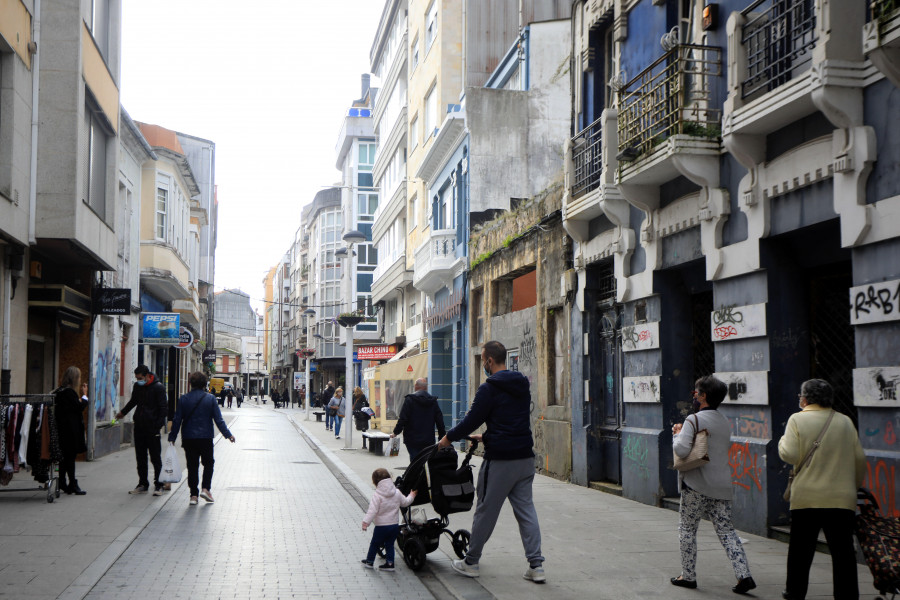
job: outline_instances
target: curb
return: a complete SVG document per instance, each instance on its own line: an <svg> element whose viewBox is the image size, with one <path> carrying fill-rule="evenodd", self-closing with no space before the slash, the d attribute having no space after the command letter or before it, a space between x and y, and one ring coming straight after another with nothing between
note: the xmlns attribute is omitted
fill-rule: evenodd
<svg viewBox="0 0 900 600"><path fill-rule="evenodd" d="M83 600L84 598L123 554L146 527L168 502L174 498L175 494L187 482L187 468L182 471L181 480L176 484L172 484L172 490L164 497L160 497L152 501L106 549L58 596L56 600ZM213 445L217 444L224 438L218 431ZM241 417L237 414L230 424L232 425Z"/></svg>

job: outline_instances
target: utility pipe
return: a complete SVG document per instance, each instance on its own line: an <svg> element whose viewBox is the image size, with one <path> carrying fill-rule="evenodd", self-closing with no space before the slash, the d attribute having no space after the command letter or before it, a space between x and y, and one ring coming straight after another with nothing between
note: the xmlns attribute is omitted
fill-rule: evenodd
<svg viewBox="0 0 900 600"><path fill-rule="evenodd" d="M36 50L32 58L32 111L31 134L31 156L30 167L29 200L28 241L31 246L36 244L36 214L38 139L39 116L40 60L40 30L41 0L34 0L33 37L33 41Z"/></svg>

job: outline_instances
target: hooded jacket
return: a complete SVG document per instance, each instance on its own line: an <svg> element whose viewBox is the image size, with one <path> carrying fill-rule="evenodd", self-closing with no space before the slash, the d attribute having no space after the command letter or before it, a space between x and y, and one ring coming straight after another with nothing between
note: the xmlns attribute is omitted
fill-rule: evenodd
<svg viewBox="0 0 900 600"><path fill-rule="evenodd" d="M532 435L530 425L530 414L531 402L529 380L517 371L502 370L493 374L478 388L469 411L463 420L446 434L451 443L457 441L469 435L482 425L487 424L482 438L486 460L511 460L534 457Z"/></svg>
<svg viewBox="0 0 900 600"><path fill-rule="evenodd" d="M150 373L145 380L145 385L134 384L130 400L121 411L124 416L133 408L137 407L133 419L135 430L142 432L157 432L164 426L168 411L166 390L154 374Z"/></svg>
<svg viewBox="0 0 900 600"><path fill-rule="evenodd" d="M398 420L393 431L396 436L403 432L405 444L414 448L423 448L435 444L434 432L436 427L438 432L438 438L442 438L445 434L445 427L442 412L437 402L437 397L430 395L426 390L419 390L405 396Z"/></svg>
<svg viewBox="0 0 900 600"><path fill-rule="evenodd" d="M363 520L366 524L373 523L377 526L397 525L399 520L399 508L411 505L414 499L412 495L404 496L390 479L383 479L377 485Z"/></svg>

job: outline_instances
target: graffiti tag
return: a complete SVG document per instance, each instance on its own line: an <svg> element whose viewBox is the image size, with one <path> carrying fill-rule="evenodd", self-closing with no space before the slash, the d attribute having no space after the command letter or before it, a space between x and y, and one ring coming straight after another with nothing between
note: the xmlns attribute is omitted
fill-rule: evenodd
<svg viewBox="0 0 900 600"><path fill-rule="evenodd" d="M894 320L900 318L900 279L876 284L851 288L852 316L851 320L852 324L867 323Z"/></svg>
<svg viewBox="0 0 900 600"><path fill-rule="evenodd" d="M735 306L727 306L713 312L713 320L715 325L719 326L728 323L737 324L743 322L743 313L739 311L735 311Z"/></svg>
<svg viewBox="0 0 900 600"><path fill-rule="evenodd" d="M769 426L767 417L765 412L760 410L734 418L735 424L735 432L742 437L769 438Z"/></svg>
<svg viewBox="0 0 900 600"><path fill-rule="evenodd" d="M732 481L733 485L742 487L749 491L754 485L758 492L762 490L760 481L760 477L762 472L762 467L758 465L758 455L750 451L749 442L742 443L734 442L731 447L728 454L728 463L732 470Z"/></svg>
<svg viewBox="0 0 900 600"><path fill-rule="evenodd" d="M878 459L873 469L872 462L867 461L867 474L863 486L869 489L878 501L880 514L885 517L900 517L900 508L897 508L895 490L895 466L888 467L884 460Z"/></svg>
<svg viewBox="0 0 900 600"><path fill-rule="evenodd" d="M720 326L713 329L714 338L721 340L727 339L738 335L737 329L733 326Z"/></svg>
<svg viewBox="0 0 900 600"><path fill-rule="evenodd" d="M647 462L649 450L644 439L638 436L630 436L623 449L623 456L633 464L639 476L643 479L649 479L650 471Z"/></svg>

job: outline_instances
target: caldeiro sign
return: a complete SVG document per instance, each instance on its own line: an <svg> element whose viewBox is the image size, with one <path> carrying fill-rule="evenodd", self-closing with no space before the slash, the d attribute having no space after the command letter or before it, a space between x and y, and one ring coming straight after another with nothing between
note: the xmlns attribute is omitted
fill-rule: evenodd
<svg viewBox="0 0 900 600"><path fill-rule="evenodd" d="M179 329L180 330L180 313L142 313L142 343L147 344L171 345L180 343Z"/></svg>

